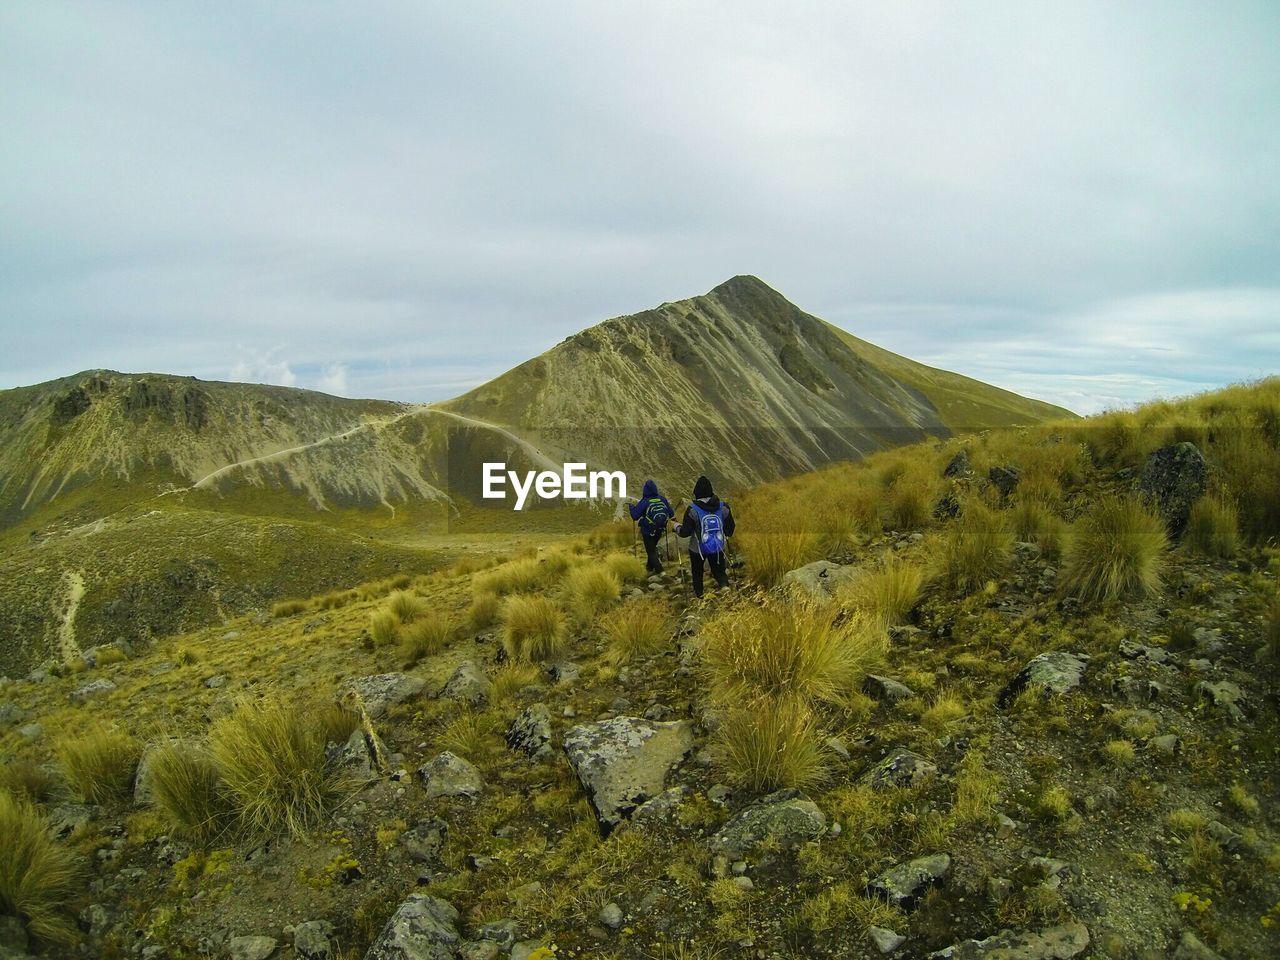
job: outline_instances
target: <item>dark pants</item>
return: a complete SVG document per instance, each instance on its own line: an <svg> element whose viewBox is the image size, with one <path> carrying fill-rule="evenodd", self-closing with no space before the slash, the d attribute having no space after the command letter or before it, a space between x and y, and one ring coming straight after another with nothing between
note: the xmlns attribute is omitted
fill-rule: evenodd
<svg viewBox="0 0 1280 960"><path fill-rule="evenodd" d="M729 585L726 569L726 558L724 552L703 555L695 551L690 551L689 555L691 564L692 582L694 595L699 598L703 596L703 583L704 561L709 565L711 573L719 588L725 588Z"/></svg>
<svg viewBox="0 0 1280 960"><path fill-rule="evenodd" d="M661 531L656 531L651 534L642 532L641 534L647 557L646 570L652 574L661 574L663 570L659 555L658 548L663 535Z"/></svg>

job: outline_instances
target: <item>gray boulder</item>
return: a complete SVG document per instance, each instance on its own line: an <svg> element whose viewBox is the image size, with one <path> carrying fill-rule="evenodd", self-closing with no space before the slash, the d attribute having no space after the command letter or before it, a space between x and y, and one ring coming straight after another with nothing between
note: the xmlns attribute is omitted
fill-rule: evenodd
<svg viewBox="0 0 1280 960"><path fill-rule="evenodd" d="M873 699L890 703L896 703L914 697L914 692L904 684L890 678L876 675L868 675L863 682L862 691Z"/></svg>
<svg viewBox="0 0 1280 960"><path fill-rule="evenodd" d="M426 797L430 799L441 797L457 796L474 797L483 790L483 780L477 768L464 759L446 751L436 757L417 771L424 784Z"/></svg>
<svg viewBox="0 0 1280 960"><path fill-rule="evenodd" d="M1000 493L1002 497L1007 499L1015 490L1020 480L1020 471L1016 468L1009 466L997 466L990 467L988 474L988 479L991 483Z"/></svg>
<svg viewBox="0 0 1280 960"><path fill-rule="evenodd" d="M1201 681L1195 685L1195 692L1200 698L1221 713L1236 721L1244 720L1246 703L1243 691L1234 683L1226 680L1217 682Z"/></svg>
<svg viewBox="0 0 1280 960"><path fill-rule="evenodd" d="M895 951L905 942L906 938L892 930L877 926L869 926L867 933L882 955L887 955Z"/></svg>
<svg viewBox="0 0 1280 960"><path fill-rule="evenodd" d="M1172 960L1222 960L1221 956L1206 945L1191 931L1183 931L1179 944L1172 956Z"/></svg>
<svg viewBox="0 0 1280 960"><path fill-rule="evenodd" d="M807 841L821 837L826 832L826 817L810 799L794 789L779 791L742 810L727 822L710 840L711 852L735 860L742 859L753 852L767 839L780 845L783 849L794 850Z"/></svg>
<svg viewBox="0 0 1280 960"><path fill-rule="evenodd" d="M457 927L459 915L456 909L446 901L422 894L414 894L401 904L366 953L364 960L453 960L461 942Z"/></svg>
<svg viewBox="0 0 1280 960"><path fill-rule="evenodd" d="M972 466L966 450L963 450L958 451L944 469L943 474L943 478L957 478L972 475Z"/></svg>
<svg viewBox="0 0 1280 960"><path fill-rule="evenodd" d="M303 960L332 960L334 953L330 938L334 932L333 924L322 919L298 924L293 929L293 945L296 955Z"/></svg>
<svg viewBox="0 0 1280 960"><path fill-rule="evenodd" d="M1089 947L1090 939L1088 929L1080 922L1070 922L1036 932L1030 931L1015 932L1007 930L983 940L968 940L930 954L930 960L982 960L987 957L997 960L1069 960L1084 952Z"/></svg>
<svg viewBox="0 0 1280 960"><path fill-rule="evenodd" d="M376 718L385 714L388 708L417 696L422 692L425 682L422 678L403 673L389 673L391 674L371 675L355 679L348 684L346 689L354 690L360 696L370 717Z"/></svg>
<svg viewBox="0 0 1280 960"><path fill-rule="evenodd" d="M664 791L667 774L682 761L693 748L693 729L688 721L660 722L625 716L573 727L564 735L564 748L570 764L586 792L602 828L607 832L629 817L636 807Z"/></svg>
<svg viewBox="0 0 1280 960"><path fill-rule="evenodd" d="M506 732L505 739L509 748L522 752L535 759L545 759L552 754L551 742L552 736L550 711L545 703L537 703L528 707L517 715Z"/></svg>
<svg viewBox="0 0 1280 960"><path fill-rule="evenodd" d="M69 696L71 701L77 703L84 703L97 698L116 689L116 683L103 678L94 680L77 688Z"/></svg>
<svg viewBox="0 0 1280 960"><path fill-rule="evenodd" d="M1006 685L997 698L997 705L1002 708L1008 707L1027 686L1035 686L1056 694L1064 694L1079 687L1082 682L1090 658L1086 654L1061 651L1051 651L1035 657Z"/></svg>
<svg viewBox="0 0 1280 960"><path fill-rule="evenodd" d="M0 702L0 726L8 726L19 723L26 716L25 711L14 703L5 701L7 702Z"/></svg>
<svg viewBox="0 0 1280 960"><path fill-rule="evenodd" d="M666 790L637 807L631 817L631 823L636 826L651 826L671 821L688 792L685 787L677 785Z"/></svg>
<svg viewBox="0 0 1280 960"><path fill-rule="evenodd" d="M892 754L871 768L862 778L862 782L876 789L886 789L894 787L908 787L929 779L937 772L937 766L912 751L903 749Z"/></svg>
<svg viewBox="0 0 1280 960"><path fill-rule="evenodd" d="M951 857L944 853L936 853L896 865L875 878L868 885L869 891L884 898L890 905L903 909L909 909L926 889L939 883L951 868Z"/></svg>
<svg viewBox="0 0 1280 960"><path fill-rule="evenodd" d="M228 941L227 954L230 960L266 960L276 951L277 941L271 937L251 935L234 937Z"/></svg>
<svg viewBox="0 0 1280 960"><path fill-rule="evenodd" d="M11 956L25 956L29 943L29 937L23 921L19 917L8 915L0 915L0 957L4 957L7 950Z"/></svg>
<svg viewBox="0 0 1280 960"><path fill-rule="evenodd" d="M440 693L441 697L472 705L482 705L487 703L491 690L491 683L482 667L475 660L467 660L460 663Z"/></svg>
<svg viewBox="0 0 1280 960"><path fill-rule="evenodd" d="M346 743L341 745L332 743L326 745L326 760L333 769L345 778L352 781L367 781L375 778L376 762L367 736L361 728L352 731ZM385 748L379 737L377 745L381 747L385 756Z"/></svg>
<svg viewBox="0 0 1280 960"><path fill-rule="evenodd" d="M782 579L782 583L816 599L826 599L833 595L838 588L852 580L856 573L856 568L852 565L843 565L824 560L820 560L787 572Z"/></svg>
<svg viewBox="0 0 1280 960"><path fill-rule="evenodd" d="M449 826L444 820L437 818L427 818L419 821L401 836L400 842L412 859L418 862L432 862L437 858L447 839Z"/></svg>
<svg viewBox="0 0 1280 960"><path fill-rule="evenodd" d="M1137 490L1144 499L1157 510L1174 537L1180 536L1185 527L1192 507L1207 489L1208 469L1204 456L1193 443L1181 442L1156 450L1146 460L1137 481Z"/></svg>

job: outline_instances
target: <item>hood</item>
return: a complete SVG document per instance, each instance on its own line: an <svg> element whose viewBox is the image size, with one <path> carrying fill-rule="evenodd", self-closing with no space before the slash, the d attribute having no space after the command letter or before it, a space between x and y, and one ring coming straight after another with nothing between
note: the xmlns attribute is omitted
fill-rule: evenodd
<svg viewBox="0 0 1280 960"><path fill-rule="evenodd" d="M649 479L644 482L642 493L642 497L647 498L655 498L659 495L657 486L655 480Z"/></svg>
<svg viewBox="0 0 1280 960"><path fill-rule="evenodd" d="M696 482L693 491L693 499L698 500L714 497L714 491L710 480L705 476L700 476Z"/></svg>

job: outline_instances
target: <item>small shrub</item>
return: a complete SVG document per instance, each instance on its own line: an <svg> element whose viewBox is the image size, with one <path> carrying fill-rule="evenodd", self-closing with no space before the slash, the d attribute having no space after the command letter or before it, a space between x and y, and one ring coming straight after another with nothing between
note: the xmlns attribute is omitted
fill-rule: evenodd
<svg viewBox="0 0 1280 960"><path fill-rule="evenodd" d="M583 566L571 571L565 578L565 586L568 604L578 622L584 624L588 623L599 613L617 601L621 593L621 584L616 575L609 570L598 566Z"/></svg>
<svg viewBox="0 0 1280 960"><path fill-rule="evenodd" d="M1181 808L1170 812L1166 818L1166 825L1172 833L1184 839L1195 833L1203 830L1207 825L1208 820L1202 813L1185 808Z"/></svg>
<svg viewBox="0 0 1280 960"><path fill-rule="evenodd" d="M289 600L285 600L274 603L271 609L271 616L275 618L281 618L296 615L305 612L308 608L307 602L302 600L293 599Z"/></svg>
<svg viewBox="0 0 1280 960"><path fill-rule="evenodd" d="M968 714L968 709L961 698L949 693L942 693L937 696L932 704L920 717L920 724L932 734L939 737L943 735Z"/></svg>
<svg viewBox="0 0 1280 960"><path fill-rule="evenodd" d="M241 828L255 834L273 834L285 829L298 836L320 823L327 800L337 786L326 767L323 735L306 707L274 699L258 703L244 704L214 723L209 734L209 751Z"/></svg>
<svg viewBox="0 0 1280 960"><path fill-rule="evenodd" d="M178 742L165 744L154 749L147 763L147 777L157 809L175 832L201 844L208 843L226 828L230 820L230 806L222 792L217 765L203 747Z"/></svg>
<svg viewBox="0 0 1280 960"><path fill-rule="evenodd" d="M390 645L396 642L399 634L400 622L394 613L389 610L378 610L370 615L370 634L376 646L383 646Z"/></svg>
<svg viewBox="0 0 1280 960"><path fill-rule="evenodd" d="M1250 819L1256 818L1260 811L1260 802L1254 797L1241 785L1237 783L1232 785L1228 793L1228 800L1231 806L1243 817Z"/></svg>
<svg viewBox="0 0 1280 960"><path fill-rule="evenodd" d="M644 599L624 605L604 616L600 622L601 629L608 645L607 656L608 662L616 666L628 663L635 657L651 655L661 649L668 638L670 627L670 618L665 606L656 600Z"/></svg>
<svg viewBox="0 0 1280 960"><path fill-rule="evenodd" d="M402 650L406 660L413 663L439 652L453 636L454 628L451 617L445 612L440 610L433 610L422 614L411 624L405 627L401 633Z"/></svg>
<svg viewBox="0 0 1280 960"><path fill-rule="evenodd" d="M1238 512L1234 504L1224 498L1206 496L1197 501L1192 507L1183 536L1183 542L1187 549L1208 557L1223 559L1235 556L1240 549L1239 519Z"/></svg>
<svg viewBox="0 0 1280 960"><path fill-rule="evenodd" d="M482 593L474 596L467 612L467 620L472 630L479 631L491 626L497 619L501 608L501 602L498 596L492 593Z"/></svg>
<svg viewBox="0 0 1280 960"><path fill-rule="evenodd" d="M425 610L425 606L420 598L406 590L401 590L392 594L388 600L386 609L390 611L400 623L407 625L413 623Z"/></svg>
<svg viewBox="0 0 1280 960"><path fill-rule="evenodd" d="M502 641L508 656L515 660L534 662L556 658L563 652L567 642L568 626L564 613L554 601L542 596L515 595L507 598L502 607L501 622Z"/></svg>
<svg viewBox="0 0 1280 960"><path fill-rule="evenodd" d="M1169 638L1167 646L1171 651L1184 652L1192 649L1196 646L1194 626L1185 620L1178 620L1171 624Z"/></svg>
<svg viewBox="0 0 1280 960"><path fill-rule="evenodd" d="M1064 592L1091 603L1150 594L1158 590L1167 541L1164 524L1134 499L1107 498L1094 505L1075 525L1070 535L1061 570L1061 586Z"/></svg>
<svg viewBox="0 0 1280 960"><path fill-rule="evenodd" d="M137 741L125 733L99 724L81 736L64 738L55 745L55 755L64 774L84 802L103 804L123 799L131 795L141 749Z"/></svg>
<svg viewBox="0 0 1280 960"><path fill-rule="evenodd" d="M981 588L987 580L999 576L1008 565L1012 553L1013 536L1005 522L1003 515L976 500L971 500L965 506L960 516L941 543L940 562L942 578L947 585L963 593L970 593Z"/></svg>
<svg viewBox="0 0 1280 960"><path fill-rule="evenodd" d="M1108 764L1118 767L1126 767L1132 765L1136 755L1133 743L1127 740L1111 740L1101 748L1102 757Z"/></svg>
<svg viewBox="0 0 1280 960"><path fill-rule="evenodd" d="M614 553L605 558L605 567L611 573L623 584L645 580L647 575L645 562L634 556L622 553Z"/></svg>
<svg viewBox="0 0 1280 960"><path fill-rule="evenodd" d="M537 683L541 675L539 670L535 665L513 660L509 660L497 669L492 678L489 699L491 704L500 705L511 701L520 690Z"/></svg>
<svg viewBox="0 0 1280 960"><path fill-rule="evenodd" d="M193 648L187 647L183 647L178 652L177 658L179 665L186 666L196 665L199 661L199 656Z"/></svg>
<svg viewBox="0 0 1280 960"><path fill-rule="evenodd" d="M41 940L67 944L76 938L76 924L65 910L78 891L80 872L71 851L53 838L48 820L27 800L0 790L0 913L25 919L28 933Z"/></svg>
<svg viewBox="0 0 1280 960"><path fill-rule="evenodd" d="M850 601L887 626L903 623L920 601L926 579L925 570L920 566L905 560L895 554L887 554L873 569L865 570L845 588L842 598Z"/></svg>
<svg viewBox="0 0 1280 960"><path fill-rule="evenodd" d="M835 608L807 601L777 602L733 610L711 620L704 626L703 662L709 674L714 695L731 700L748 699L757 694L781 695L791 694L807 699L840 703L860 687L864 677L882 661L887 643L880 627L865 616L839 616Z"/></svg>
<svg viewBox="0 0 1280 960"><path fill-rule="evenodd" d="M1060 786L1049 786L1043 790L1037 802L1037 810L1044 819L1056 821L1066 820L1071 811L1071 798L1065 789Z"/></svg>
<svg viewBox="0 0 1280 960"><path fill-rule="evenodd" d="M792 787L803 789L824 781L828 775L824 731L808 705L798 697L765 695L733 707L726 712L715 734L716 746L728 775L757 793Z"/></svg>

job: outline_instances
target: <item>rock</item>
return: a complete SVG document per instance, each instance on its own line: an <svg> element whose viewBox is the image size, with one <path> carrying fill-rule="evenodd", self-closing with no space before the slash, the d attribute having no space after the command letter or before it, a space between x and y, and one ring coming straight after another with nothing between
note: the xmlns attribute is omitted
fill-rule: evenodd
<svg viewBox="0 0 1280 960"><path fill-rule="evenodd" d="M943 478L956 478L971 475L973 471L971 465L970 460L966 451L962 449L956 453L943 470Z"/></svg>
<svg viewBox="0 0 1280 960"><path fill-rule="evenodd" d="M203 681L203 685L207 688L212 689L220 688L226 684L228 678L223 674L218 674L208 678Z"/></svg>
<svg viewBox="0 0 1280 960"><path fill-rule="evenodd" d="M1180 752L1183 746L1181 738L1174 734L1167 734L1152 738L1149 742L1150 746L1155 750L1160 753L1167 756L1173 756Z"/></svg>
<svg viewBox="0 0 1280 960"><path fill-rule="evenodd" d="M689 721L657 722L634 717L617 717L609 720L578 725L564 735L564 748L572 768L582 784L603 829L608 832L630 816L635 808L664 791L666 775L685 758L693 748L693 729Z"/></svg>
<svg viewBox="0 0 1280 960"><path fill-rule="evenodd" d="M1036 686L1056 694L1064 694L1078 687L1081 683L1090 658L1084 654L1069 653L1064 651L1051 651L1035 657L1008 683L999 695L997 701L998 707L1005 708L1028 686Z"/></svg>
<svg viewBox="0 0 1280 960"><path fill-rule="evenodd" d="M827 749L835 756L845 761L850 760L851 756L848 747L842 739L833 736L827 738L824 742Z"/></svg>
<svg viewBox="0 0 1280 960"><path fill-rule="evenodd" d="M101 678L81 686L68 695L71 701L77 703L84 703L96 698L116 689L116 684L109 680Z"/></svg>
<svg viewBox="0 0 1280 960"><path fill-rule="evenodd" d="M111 922L111 916L104 905L94 903L86 906L79 914L79 919L82 927L91 939L101 938L109 929Z"/></svg>
<svg viewBox="0 0 1280 960"><path fill-rule="evenodd" d="M526 940L515 944L511 950L510 956L511 960L528 960L540 951L547 950L541 940ZM543 960L543 955L539 954L539 960Z"/></svg>
<svg viewBox="0 0 1280 960"><path fill-rule="evenodd" d="M887 955L895 951L905 942L906 938L892 930L877 926L870 926L867 931L868 935L882 955Z"/></svg>
<svg viewBox="0 0 1280 960"><path fill-rule="evenodd" d="M38 723L32 723L21 726L18 731L19 735L25 740L29 742L34 742L42 737L44 730L42 725Z"/></svg>
<svg viewBox="0 0 1280 960"><path fill-rule="evenodd" d="M987 896L991 903L998 905L1002 903L1011 895L1013 888L1012 880L1004 877L990 877L987 881Z"/></svg>
<svg viewBox="0 0 1280 960"><path fill-rule="evenodd" d="M457 910L446 901L426 895L414 894L401 904L367 952L363 960L452 960L460 943L460 937L456 925L459 918Z"/></svg>
<svg viewBox="0 0 1280 960"><path fill-rule="evenodd" d="M419 695L425 686L425 682L422 678L403 673L386 674L365 676L351 681L345 689L353 690L360 696L371 718L381 717L390 706L403 702Z"/></svg>
<svg viewBox="0 0 1280 960"><path fill-rule="evenodd" d="M724 824L710 840L711 853L736 860L745 858L756 850L767 838L785 850L794 850L807 841L819 839L826 831L826 817L814 803L797 790L783 790L774 793L741 811Z"/></svg>
<svg viewBox="0 0 1280 960"><path fill-rule="evenodd" d="M637 807L631 817L632 824L638 826L650 826L671 821L687 792L684 786L675 786L665 790L661 793Z"/></svg>
<svg viewBox="0 0 1280 960"><path fill-rule="evenodd" d="M580 667L574 663L565 661L551 664L546 667L547 676L556 684L571 684L577 681L581 672Z"/></svg>
<svg viewBox="0 0 1280 960"><path fill-rule="evenodd" d="M522 752L535 759L545 759L552 754L551 742L552 736L550 711L545 703L537 703L526 708L513 720L505 736L506 742L509 748Z"/></svg>
<svg viewBox="0 0 1280 960"><path fill-rule="evenodd" d="M862 684L862 691L876 700L894 703L909 699L916 694L909 687L893 679L876 675L868 675Z"/></svg>
<svg viewBox="0 0 1280 960"><path fill-rule="evenodd" d="M1172 956L1172 960L1222 960L1221 956L1203 943L1190 931L1183 931L1179 944Z"/></svg>
<svg viewBox="0 0 1280 960"><path fill-rule="evenodd" d="M948 492L939 498L933 505L932 512L934 519L942 521L953 520L958 517L962 509L962 502L959 496L952 492Z"/></svg>
<svg viewBox="0 0 1280 960"><path fill-rule="evenodd" d="M227 954L230 960L266 960L276 951L277 941L271 937L250 935L231 938L228 942L227 949Z"/></svg>
<svg viewBox="0 0 1280 960"><path fill-rule="evenodd" d="M421 820L400 836L400 842L413 861L421 862L432 862L437 858L447 839L449 829L447 822L435 817Z"/></svg>
<svg viewBox="0 0 1280 960"><path fill-rule="evenodd" d="M1140 644L1126 639L1120 643L1119 650L1120 654L1127 659L1144 659L1153 663L1164 664L1170 662L1172 655L1166 648Z"/></svg>
<svg viewBox="0 0 1280 960"><path fill-rule="evenodd" d="M967 940L929 955L931 960L981 960L988 957L998 960L1068 960L1081 954L1088 948L1090 940L1088 929L1080 922L1070 922L1037 932L1027 931L1019 932L1005 931L983 940Z"/></svg>
<svg viewBox="0 0 1280 960"><path fill-rule="evenodd" d="M15 954L25 954L29 944L29 937L24 924L21 919L15 916L5 914L0 916L0 956L4 956L3 951L9 951Z"/></svg>
<svg viewBox="0 0 1280 960"><path fill-rule="evenodd" d="M1196 652L1208 657L1213 657L1223 652L1224 646L1221 628L1196 627L1193 632L1193 639Z"/></svg>
<svg viewBox="0 0 1280 960"><path fill-rule="evenodd" d="M936 766L914 752L904 749L896 752L877 764L862 777L862 782L878 789L912 786L933 776L937 770Z"/></svg>
<svg viewBox="0 0 1280 960"><path fill-rule="evenodd" d="M818 599L825 599L831 597L838 587L850 581L856 575L856 568L852 565L845 566L826 560L819 560L787 572L782 578L782 583Z"/></svg>
<svg viewBox="0 0 1280 960"><path fill-rule="evenodd" d="M375 778L375 759L368 740L363 730L357 729L352 731L346 743L340 746L332 743L326 745L326 761L333 769L351 781L367 781ZM383 746L384 757L386 752Z"/></svg>
<svg viewBox="0 0 1280 960"><path fill-rule="evenodd" d="M93 819L95 808L81 804L67 803L58 805L50 810L47 815L51 833L58 838L65 838L77 828L85 826Z"/></svg>
<svg viewBox="0 0 1280 960"><path fill-rule="evenodd" d="M598 915L598 920L602 925L611 930L618 930L622 926L624 918L623 912L617 903L610 902L601 909Z"/></svg>
<svg viewBox="0 0 1280 960"><path fill-rule="evenodd" d="M482 925L477 932L477 939L496 942L502 950L509 951L520 938L520 927L514 919L503 919Z"/></svg>
<svg viewBox="0 0 1280 960"><path fill-rule="evenodd" d="M1006 499L1015 491L1020 479L1020 471L1016 468L1009 466L997 466L991 466L988 472L988 479L999 491L1002 497Z"/></svg>
<svg viewBox="0 0 1280 960"><path fill-rule="evenodd" d="M333 949L330 939L334 931L333 923L322 920L299 923L293 930L293 947L298 957L304 960L330 960L333 956Z"/></svg>
<svg viewBox="0 0 1280 960"><path fill-rule="evenodd" d="M882 897L893 906L908 910L926 888L938 884L950 869L951 857L944 853L936 853L894 866L871 881L867 888L873 893Z"/></svg>
<svg viewBox="0 0 1280 960"><path fill-rule="evenodd" d="M1244 720L1245 697L1240 687L1229 681L1219 681L1215 683L1199 680L1194 689L1198 696L1220 712L1237 721Z"/></svg>
<svg viewBox="0 0 1280 960"><path fill-rule="evenodd" d="M10 726L18 723L26 716L25 711L14 703L5 701L7 702L0 702L0 726Z"/></svg>
<svg viewBox="0 0 1280 960"><path fill-rule="evenodd" d="M458 955L461 960L498 960L502 953L502 949L495 942L484 940L480 940L464 944L460 949Z"/></svg>
<svg viewBox="0 0 1280 960"><path fill-rule="evenodd" d="M161 744L151 743L146 746L141 753L135 773L133 789L133 797L135 804L146 805L154 802L154 795L150 781L151 767L158 752L161 748ZM165 747L179 742L171 739Z"/></svg>
<svg viewBox="0 0 1280 960"><path fill-rule="evenodd" d="M441 691L440 697L472 705L481 705L487 703L491 690L491 683L482 667L475 660L464 660L456 669Z"/></svg>
<svg viewBox="0 0 1280 960"><path fill-rule="evenodd" d="M446 751L418 769L417 773L424 783L426 798L431 799L439 797L457 796L474 797L483 790L483 780L478 770L466 760Z"/></svg>
<svg viewBox="0 0 1280 960"><path fill-rule="evenodd" d="M1208 469L1204 456L1194 444L1181 442L1157 450L1149 455L1143 466L1136 485L1139 494L1156 509L1175 538L1181 535L1193 505L1204 493L1207 488Z"/></svg>

